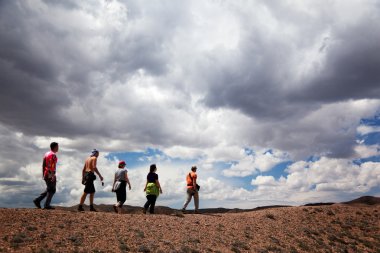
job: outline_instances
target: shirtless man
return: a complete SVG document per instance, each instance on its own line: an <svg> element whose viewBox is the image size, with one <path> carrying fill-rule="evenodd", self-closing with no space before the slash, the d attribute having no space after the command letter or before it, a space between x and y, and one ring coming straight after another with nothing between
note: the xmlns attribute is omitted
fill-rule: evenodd
<svg viewBox="0 0 380 253"><path fill-rule="evenodd" d="M99 177L102 182L103 178L99 172L96 165L98 156L99 156L99 151L95 149L92 152L90 157L86 159L83 170L82 171L82 182L85 186L83 195L81 196L80 203L78 207L78 211L84 211L83 206L84 203L88 194L90 194L90 211L92 211L96 212L96 210L93 206L94 196L95 192L94 181L96 179L95 172Z"/></svg>

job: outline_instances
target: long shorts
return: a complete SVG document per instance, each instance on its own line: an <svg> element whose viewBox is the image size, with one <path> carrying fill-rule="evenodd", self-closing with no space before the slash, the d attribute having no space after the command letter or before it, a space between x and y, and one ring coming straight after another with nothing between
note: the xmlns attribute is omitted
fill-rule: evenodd
<svg viewBox="0 0 380 253"><path fill-rule="evenodd" d="M126 182L124 181L122 181L120 186L119 188L116 192L117 202L119 203L119 207L122 207L126 200Z"/></svg>
<svg viewBox="0 0 380 253"><path fill-rule="evenodd" d="M92 180L88 180L85 185L84 192L89 194L94 193L95 193L94 181Z"/></svg>

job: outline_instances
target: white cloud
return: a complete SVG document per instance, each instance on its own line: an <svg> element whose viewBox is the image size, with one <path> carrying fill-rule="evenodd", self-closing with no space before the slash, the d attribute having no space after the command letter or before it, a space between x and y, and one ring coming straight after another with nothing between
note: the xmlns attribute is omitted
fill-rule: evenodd
<svg viewBox="0 0 380 253"><path fill-rule="evenodd" d="M266 190L269 194L275 191L277 199L282 197L295 202L301 203L307 201L308 197L313 196L312 199L320 202L335 201L338 194L347 195L359 195L369 191L374 188L380 185L380 163L368 162L358 165L354 164L348 160L344 159L332 159L323 157L319 160L314 162L306 162L302 161L290 165L287 171L289 174L285 177L276 180L271 176L258 176L252 180L252 184L258 187L256 191Z"/></svg>
<svg viewBox="0 0 380 253"><path fill-rule="evenodd" d="M278 184L273 176L257 176L256 178L252 180L251 184L253 185L262 186L260 185L269 186L274 186L278 185Z"/></svg>
<svg viewBox="0 0 380 253"><path fill-rule="evenodd" d="M356 146L355 147L356 157L359 158L366 158L374 156L379 156L380 154L380 145L366 145L360 144Z"/></svg>
<svg viewBox="0 0 380 253"><path fill-rule="evenodd" d="M362 125L358 126L357 130L358 134L363 135L365 135L371 133L380 132L380 127L378 126L371 126L365 125Z"/></svg>
<svg viewBox="0 0 380 253"><path fill-rule="evenodd" d="M276 165L282 162L289 161L289 156L282 152L277 150L273 151L261 150L251 155L247 155L242 158L237 164L233 164L230 168L223 171L223 175L230 177L235 176L244 177L255 174L259 172L265 172L270 170Z"/></svg>

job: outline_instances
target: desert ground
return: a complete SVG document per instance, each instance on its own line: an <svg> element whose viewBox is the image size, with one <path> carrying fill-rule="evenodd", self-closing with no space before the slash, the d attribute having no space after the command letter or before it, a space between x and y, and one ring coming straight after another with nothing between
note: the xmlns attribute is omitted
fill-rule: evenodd
<svg viewBox="0 0 380 253"><path fill-rule="evenodd" d="M165 211L158 209L155 215L145 215L136 209L132 209L121 215L107 211L78 213L73 209L57 208L57 210L0 208L0 252L174 252L317 252L380 252L380 204L372 205L355 204L342 204L271 208L241 212L228 211L222 212L206 212L198 214Z"/></svg>

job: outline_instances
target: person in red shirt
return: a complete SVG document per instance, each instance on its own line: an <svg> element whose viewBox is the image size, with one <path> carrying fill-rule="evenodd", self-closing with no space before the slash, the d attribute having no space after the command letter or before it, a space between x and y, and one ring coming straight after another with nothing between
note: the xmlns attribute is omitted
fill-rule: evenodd
<svg viewBox="0 0 380 253"><path fill-rule="evenodd" d="M198 190L199 192L199 187L197 184L197 173L196 175L197 168L198 167L194 166L191 168L191 172L187 174L186 180L187 184L187 198L182 209L183 212L186 212L185 211L193 196L194 196L194 199L195 213L198 213L199 205L199 197Z"/></svg>
<svg viewBox="0 0 380 253"><path fill-rule="evenodd" d="M55 209L50 205L53 195L55 194L56 190L56 171L57 159L58 161L56 154L58 151L59 147L58 143L54 142L53 141L50 145L51 151L47 152L44 156L42 166L42 172L43 178L47 186L45 191L40 194L40 196L33 200L33 202L37 208L41 208L40 202L46 197L46 200L44 205L44 209Z"/></svg>

